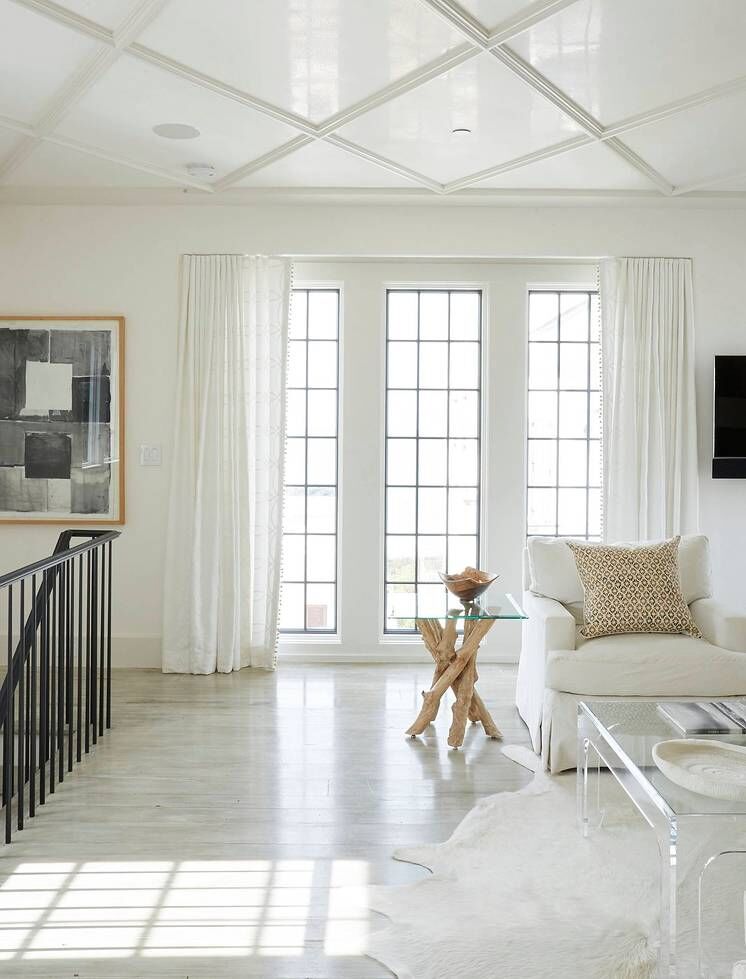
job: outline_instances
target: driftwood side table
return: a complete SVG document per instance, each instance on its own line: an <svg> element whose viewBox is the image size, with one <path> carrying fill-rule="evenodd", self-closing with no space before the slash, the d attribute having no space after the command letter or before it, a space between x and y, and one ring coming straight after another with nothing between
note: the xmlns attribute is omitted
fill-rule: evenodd
<svg viewBox="0 0 746 979"><path fill-rule="evenodd" d="M442 696L451 687L457 699L452 706L453 718L448 737L448 745L457 749L463 743L467 719L481 723L488 737L498 739L502 736L487 708L475 688L477 680L477 653L484 637L498 620L522 620L528 618L512 596L506 593L506 606L482 606L478 601L464 607L452 609L447 612L442 626L443 618L417 618L415 622L425 645L435 663L435 670L430 690L423 692L423 705L417 718L406 733L413 738L422 733L436 719ZM456 648L459 621L463 623L463 636L460 646Z"/></svg>

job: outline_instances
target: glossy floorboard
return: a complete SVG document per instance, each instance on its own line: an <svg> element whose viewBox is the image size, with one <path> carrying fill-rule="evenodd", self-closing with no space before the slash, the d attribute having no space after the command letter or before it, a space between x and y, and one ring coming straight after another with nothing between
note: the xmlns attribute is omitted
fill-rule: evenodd
<svg viewBox="0 0 746 979"><path fill-rule="evenodd" d="M500 743L486 739L480 727L469 727L463 750L450 751L445 743L451 710L444 710L423 738L413 741L402 735L419 708L421 688L429 686L432 670L424 666L284 666L275 674L246 671L228 676L190 677L121 670L114 677L114 728L9 846L0 849L0 975L93 979L108 977L262 977L266 979L376 979L390 973L364 955L366 935L382 921L365 909L369 885L413 881L426 872L390 859L395 846L444 840L481 796L525 785L531 776L500 754ZM527 734L513 707L514 668L483 666L479 687L508 743L527 743Z"/></svg>

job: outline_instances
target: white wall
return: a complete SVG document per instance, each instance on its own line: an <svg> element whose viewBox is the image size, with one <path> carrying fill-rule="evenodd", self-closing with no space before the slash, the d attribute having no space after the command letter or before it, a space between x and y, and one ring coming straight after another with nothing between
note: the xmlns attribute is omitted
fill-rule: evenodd
<svg viewBox="0 0 746 979"><path fill-rule="evenodd" d="M0 208L0 290L2 313L123 314L127 319L127 524L118 548L117 604L115 610L116 658L119 665L157 665L161 587L173 397L178 255L185 252L281 253L306 256L385 255L579 259L611 254L686 255L694 257L697 324L697 374L701 484L701 526L712 538L716 586L723 599L746 606L746 483L711 480L711 370L713 353L746 353L746 333L741 288L746 261L746 210L688 207L679 203L664 207L487 207L364 205L7 206ZM489 486L489 563L515 576L515 543L504 549L522 520L523 447L514 436L523 400L522 354L494 360L497 351L524 348L514 300L507 300L501 312L493 312L493 366L502 368L498 383L491 377L490 422L512 448L504 457L492 456ZM0 568L7 570L48 552L58 531L52 527L0 527ZM142 442L161 442L165 448L163 469L138 468L137 445ZM345 331L361 330L361 346L345 353L361 358L373 338L347 316ZM345 514L345 547L354 549L354 534L371 530L352 525ZM346 412L345 426L361 425L362 403ZM470 278L485 278L479 266L468 271ZM500 281L501 270L492 268L487 275ZM357 477L368 480L374 475L364 468ZM372 396L375 377L371 371L368 396ZM515 650L514 640L506 638L505 649Z"/></svg>

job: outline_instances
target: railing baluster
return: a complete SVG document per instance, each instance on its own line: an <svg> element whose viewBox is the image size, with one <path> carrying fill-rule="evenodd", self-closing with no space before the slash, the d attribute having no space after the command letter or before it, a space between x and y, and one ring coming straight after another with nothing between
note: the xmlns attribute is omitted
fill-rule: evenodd
<svg viewBox="0 0 746 979"><path fill-rule="evenodd" d="M36 806L36 771L38 735L37 728L37 646L38 614L37 581L36 575L32 575L33 630L32 634L30 668L30 767L29 790L29 816L34 818Z"/></svg>
<svg viewBox="0 0 746 979"><path fill-rule="evenodd" d="M100 548L100 561L101 571L97 591L98 595L100 612L99 635L99 683L98 704L99 726L99 737L104 735L104 722L105 704L104 700L106 673L105 664L105 551Z"/></svg>
<svg viewBox="0 0 746 979"><path fill-rule="evenodd" d="M90 603L91 583L91 554L89 551L86 556L86 651L85 686L86 690L85 703L85 753L89 753L90 747L90 730L91 708L90 688L91 680L91 631L90 627L91 613Z"/></svg>
<svg viewBox="0 0 746 979"><path fill-rule="evenodd" d="M97 711L98 689L98 650L97 646L98 632L98 555L95 548L91 553L91 593L90 597L91 605L91 708L92 730L92 741L95 746L97 742Z"/></svg>
<svg viewBox="0 0 746 979"><path fill-rule="evenodd" d="M16 780L18 797L17 810L17 827L19 831L23 829L24 818L25 754L26 723L25 710L25 664L21 662L18 675L18 743L17 776ZM25 580L21 579L20 583L19 634L23 643L25 636Z"/></svg>
<svg viewBox="0 0 746 979"><path fill-rule="evenodd" d="M67 651L67 658L66 662L67 676L66 703L67 707L66 714L68 737L67 755L68 759L68 772L72 772L73 768L74 699L74 668L73 659L74 619L74 559L65 563L65 571L67 579L67 629L66 633Z"/></svg>
<svg viewBox="0 0 746 979"><path fill-rule="evenodd" d="M45 765L47 753L48 703L48 624L49 598L48 581L49 571L43 571L42 598L39 661L40 680L39 731L38 743L40 776L39 781L39 804L44 806L46 789L45 774Z"/></svg>
<svg viewBox="0 0 746 979"><path fill-rule="evenodd" d="M55 792L56 780L56 740L57 718L57 631L56 627L57 615L57 601L58 591L56 578L58 569L56 567L51 570L50 578L51 596L51 611L49 619L49 629L50 639L49 643L50 657L49 675L50 681L49 689L50 697L49 757L49 791L51 795Z"/></svg>
<svg viewBox="0 0 746 979"><path fill-rule="evenodd" d="M13 587L11 584L8 589L7 660L7 677L9 694L4 725L3 787L3 796L5 808L5 844L11 843L12 821L12 776L13 747L14 729L14 698L12 624Z"/></svg>
<svg viewBox="0 0 746 979"><path fill-rule="evenodd" d="M57 725L58 781L62 782L64 778L64 728L65 714L64 699L66 684L64 669L66 656L65 639L65 621L64 614L66 602L64 586L64 565L59 565L57 569L57 589L58 593L57 640Z"/></svg>
<svg viewBox="0 0 746 979"><path fill-rule="evenodd" d="M76 745L76 761L81 762L82 732L83 666L83 556L79 555L77 559L78 565L78 626L77 649L77 694L76 717L77 722Z"/></svg>
<svg viewBox="0 0 746 979"><path fill-rule="evenodd" d="M112 540L106 546L108 554L107 569L108 569L107 582L107 621L106 644L107 672L106 709L106 727L111 729L111 684L112 650L111 616L112 610Z"/></svg>

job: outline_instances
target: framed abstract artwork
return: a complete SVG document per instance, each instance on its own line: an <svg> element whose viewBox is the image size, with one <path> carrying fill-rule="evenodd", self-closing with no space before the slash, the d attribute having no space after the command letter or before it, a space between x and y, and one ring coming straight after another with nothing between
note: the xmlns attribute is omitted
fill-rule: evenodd
<svg viewBox="0 0 746 979"><path fill-rule="evenodd" d="M0 316L0 523L122 524L125 513L124 459L124 317L61 317Z"/></svg>

